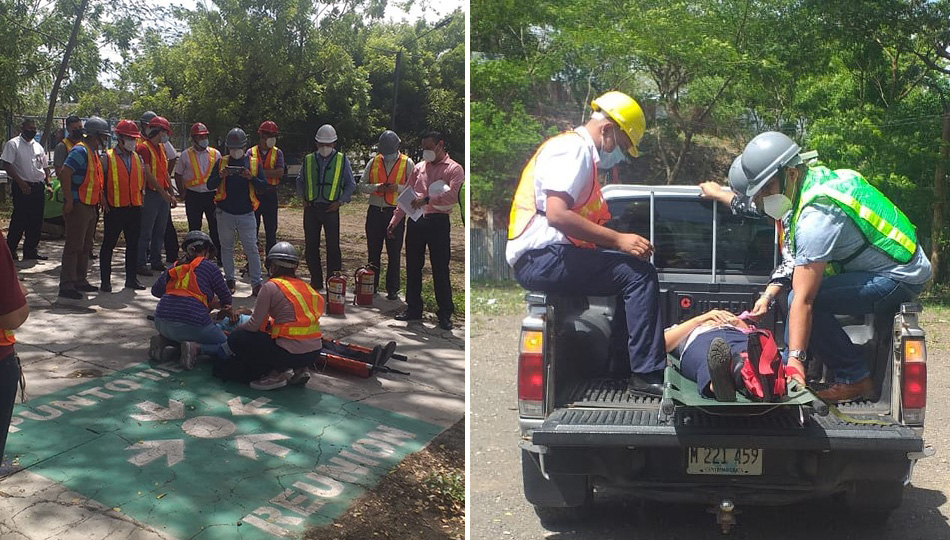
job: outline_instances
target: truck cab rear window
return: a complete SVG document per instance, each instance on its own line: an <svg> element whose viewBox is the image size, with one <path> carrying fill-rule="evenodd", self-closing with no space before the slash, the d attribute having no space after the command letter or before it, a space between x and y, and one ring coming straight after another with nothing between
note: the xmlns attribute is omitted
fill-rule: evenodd
<svg viewBox="0 0 950 540"><path fill-rule="evenodd" d="M653 199L653 221L652 242L655 247L654 264L659 270L671 272L681 271L709 273L713 271L713 240L715 236L716 274L769 275L774 267L776 255L773 224L769 219L755 220L734 217L728 209L719 206L714 219L713 202L697 198L658 196ZM612 218L606 225L620 232L632 232L651 239L651 200L648 195L638 197L612 198L608 203Z"/></svg>

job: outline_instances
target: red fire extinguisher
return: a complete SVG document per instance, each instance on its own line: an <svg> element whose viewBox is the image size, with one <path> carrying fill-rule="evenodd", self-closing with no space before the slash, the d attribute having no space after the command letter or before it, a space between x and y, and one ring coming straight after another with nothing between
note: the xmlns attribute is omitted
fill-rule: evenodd
<svg viewBox="0 0 950 540"><path fill-rule="evenodd" d="M355 288L354 305L359 305L364 306L373 304L373 297L375 293L375 287L374 280L375 276L374 267L371 265L366 265L357 269L354 276L355 282Z"/></svg>
<svg viewBox="0 0 950 540"><path fill-rule="evenodd" d="M327 279L328 305L327 310L328 314L341 315L345 315L345 305L346 285L347 279L341 272L335 272L332 276Z"/></svg>

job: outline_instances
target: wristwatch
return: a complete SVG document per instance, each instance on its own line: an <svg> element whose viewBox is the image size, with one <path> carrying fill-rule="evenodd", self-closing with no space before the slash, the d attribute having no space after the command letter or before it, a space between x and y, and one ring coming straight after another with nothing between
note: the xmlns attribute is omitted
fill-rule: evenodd
<svg viewBox="0 0 950 540"><path fill-rule="evenodd" d="M789 359L793 358L797 358L800 362L804 363L807 358L807 354L805 350L795 350L790 350L788 354Z"/></svg>
<svg viewBox="0 0 950 540"><path fill-rule="evenodd" d="M428 196L427 195L424 199L425 203L428 204L430 203L430 197Z"/></svg>

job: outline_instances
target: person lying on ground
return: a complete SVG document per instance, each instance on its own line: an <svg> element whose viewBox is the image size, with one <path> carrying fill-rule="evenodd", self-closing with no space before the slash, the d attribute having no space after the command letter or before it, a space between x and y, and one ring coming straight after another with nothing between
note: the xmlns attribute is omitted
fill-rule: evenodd
<svg viewBox="0 0 950 540"><path fill-rule="evenodd" d="M187 369L193 369L197 353L216 355L228 338L212 321L209 314L211 309L220 305L224 313L230 313L232 297L221 272L213 261L214 246L210 237L201 230L188 232L182 244L183 255L176 265L164 271L152 286L152 295L160 299L156 308L154 322L159 334L150 339L149 360L169 360L166 348L180 342L181 364Z"/></svg>
<svg viewBox="0 0 950 540"><path fill-rule="evenodd" d="M743 319L725 310L712 310L664 330L665 350L680 359L680 372L687 378L695 382L701 395L723 401L735 401L735 390L743 386L740 373L742 363L749 359L749 332L752 327ZM788 380L794 380L804 387L804 367L798 359L792 357L784 368Z"/></svg>

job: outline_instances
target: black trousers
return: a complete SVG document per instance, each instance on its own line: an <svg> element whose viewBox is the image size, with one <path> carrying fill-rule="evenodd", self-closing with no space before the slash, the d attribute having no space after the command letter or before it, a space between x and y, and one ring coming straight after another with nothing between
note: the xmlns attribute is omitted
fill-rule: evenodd
<svg viewBox="0 0 950 540"><path fill-rule="evenodd" d="M174 226L171 214L169 214L164 235L164 246L167 263L174 263L178 260L179 252L179 244L177 232Z"/></svg>
<svg viewBox="0 0 950 540"><path fill-rule="evenodd" d="M239 382L248 382L256 380L273 370L280 371L292 368L299 368L313 366L318 356L318 351L302 354L293 354L280 347L266 332L251 332L243 330L236 330L228 336L228 346L235 354L232 358L216 360L213 369L214 374L224 379Z"/></svg>
<svg viewBox="0 0 950 540"><path fill-rule="evenodd" d="M327 265L327 277L342 269L342 257L340 245L340 218L338 210L331 212L327 211L328 203L308 203L304 209L303 221L305 238L305 252L307 264L311 275L311 285L316 289L324 288L324 277L320 253L321 231L325 229L326 235Z"/></svg>
<svg viewBox="0 0 950 540"><path fill-rule="evenodd" d="M45 201L45 186L43 182L29 183L30 193L25 195L16 182L12 182L12 196L13 210L6 239L11 252L15 258L20 240L25 236L23 251L24 256L35 255L38 248L43 220Z"/></svg>
<svg viewBox="0 0 950 540"><path fill-rule="evenodd" d="M429 257L433 278L434 289L440 318L451 316L454 310L449 272L450 250L450 222L448 214L431 214L422 217L417 221L410 220L407 225L406 240L407 280L406 293L407 311L413 315L421 315L423 310L422 293L422 273L427 246L429 251Z"/></svg>
<svg viewBox="0 0 950 540"><path fill-rule="evenodd" d="M140 240L142 207L138 206L128 206L124 207L112 208L105 213L103 241L100 251L100 284L106 284L111 283L111 277L112 255L120 234L124 236L126 245L125 260L125 283L136 281L136 266L138 245Z"/></svg>
<svg viewBox="0 0 950 540"><path fill-rule="evenodd" d="M278 195L277 186L269 186L265 191L257 190L257 197L260 203L258 208L255 212L258 236L260 236L261 221L263 220L265 232L265 253L269 252L272 246L277 243L278 211Z"/></svg>
<svg viewBox="0 0 950 540"><path fill-rule="evenodd" d="M386 231L393 215L394 207L380 207L369 205L366 217L365 229L368 251L368 262L375 267L375 290L379 292L379 287L382 250L384 243L387 251L386 290L388 294L397 294L400 288L400 277L401 255L405 231L405 218L398 223L393 232L393 238L387 238Z"/></svg>
<svg viewBox="0 0 950 540"><path fill-rule="evenodd" d="M11 353L0 360L0 460L2 460L5 444L7 438L9 426L12 416L20 374L20 365L17 357L15 353Z"/></svg>
<svg viewBox="0 0 950 540"><path fill-rule="evenodd" d="M220 259L221 248L215 212L216 206L214 200L215 192L207 192L205 193L186 190L185 197L185 205L187 221L189 230L201 230L203 217L207 219L210 236L218 254L219 261Z"/></svg>

